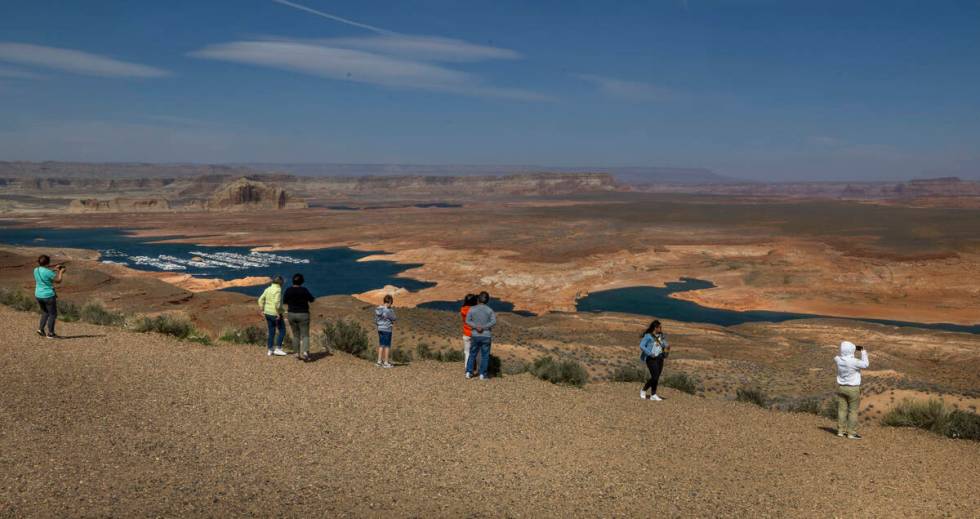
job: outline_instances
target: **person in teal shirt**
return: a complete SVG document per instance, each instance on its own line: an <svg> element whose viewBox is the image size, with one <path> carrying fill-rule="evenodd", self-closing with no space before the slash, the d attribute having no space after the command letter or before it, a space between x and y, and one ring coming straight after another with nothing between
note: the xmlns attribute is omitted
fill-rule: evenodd
<svg viewBox="0 0 980 519"><path fill-rule="evenodd" d="M38 259L38 264L33 273L36 285L35 295L41 311L40 322L36 333L42 337L57 338L55 331L55 324L57 316L57 294L53 285L62 281L65 268L64 265L57 265L53 270L50 266L50 259L48 255L41 255Z"/></svg>

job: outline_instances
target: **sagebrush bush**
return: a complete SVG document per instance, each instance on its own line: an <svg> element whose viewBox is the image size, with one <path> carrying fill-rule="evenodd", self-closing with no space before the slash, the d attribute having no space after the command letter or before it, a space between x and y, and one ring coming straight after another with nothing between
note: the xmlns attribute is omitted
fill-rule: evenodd
<svg viewBox="0 0 980 519"><path fill-rule="evenodd" d="M267 330L253 325L243 328L226 330L219 339L223 341L239 344L245 344L262 345L267 343L268 334Z"/></svg>
<svg viewBox="0 0 980 519"><path fill-rule="evenodd" d="M92 324L104 326L122 326L125 322L125 316L120 313L107 310L101 303L95 302L89 302L81 307L79 314L80 320Z"/></svg>
<svg viewBox="0 0 980 519"><path fill-rule="evenodd" d="M428 360L433 360L441 362L462 362L464 359L464 355L462 351L457 349L433 350L427 343L421 342L416 347L416 354L419 359Z"/></svg>
<svg viewBox="0 0 980 519"><path fill-rule="evenodd" d="M696 378L683 372L673 372L661 378L660 384L683 392L689 394L696 394L699 388L699 383Z"/></svg>
<svg viewBox="0 0 980 519"><path fill-rule="evenodd" d="M756 387L744 387L736 389L736 401L751 403L763 408L769 408L769 399L765 392L761 389Z"/></svg>
<svg viewBox="0 0 980 519"><path fill-rule="evenodd" d="M370 358L373 350L369 337L367 329L356 321L344 319L324 322L320 341L322 346L335 349L362 358Z"/></svg>
<svg viewBox="0 0 980 519"><path fill-rule="evenodd" d="M179 339L206 344L211 344L210 338L205 334L198 331L188 320L168 315L161 315L154 317L143 317L137 320L134 325L134 331L142 333L159 333L175 337Z"/></svg>
<svg viewBox="0 0 980 519"><path fill-rule="evenodd" d="M782 409L788 412L813 414L816 415L820 415L823 411L823 404L820 399L813 397L805 397L789 401ZM836 418L836 407L835 410L835 416Z"/></svg>
<svg viewBox="0 0 980 519"><path fill-rule="evenodd" d="M564 360L557 360L550 356L545 356L537 359L531 366L529 371L538 378L557 384L570 385L580 387L585 385L588 380L588 374L584 367L576 361L568 359Z"/></svg>
<svg viewBox="0 0 980 519"><path fill-rule="evenodd" d="M618 367L611 375L609 380L616 382L645 382L649 377L649 372L643 367L633 364Z"/></svg>
<svg viewBox="0 0 980 519"><path fill-rule="evenodd" d="M411 351L405 349L392 347L389 354L389 360L393 362L405 364L409 363L413 360L413 356Z"/></svg>
<svg viewBox="0 0 980 519"><path fill-rule="evenodd" d="M0 289L0 304L7 306L19 311L39 311L39 306L36 299L19 290L9 289Z"/></svg>
<svg viewBox="0 0 980 519"><path fill-rule="evenodd" d="M80 320L80 314L79 307L75 304L69 301L58 299L56 304L57 304L58 319L65 322L74 322Z"/></svg>
<svg viewBox="0 0 980 519"><path fill-rule="evenodd" d="M962 439L968 439L976 441L980 441L980 415L962 410L953 410L950 413L946 428L945 435L951 438Z"/></svg>
<svg viewBox="0 0 980 519"><path fill-rule="evenodd" d="M915 401L906 399L895 406L882 417L881 424L886 426L901 427L912 427L929 430L941 434L945 428L945 424L948 414L944 403L938 399L930 399L926 401L917 400Z"/></svg>
<svg viewBox="0 0 980 519"><path fill-rule="evenodd" d="M948 408L942 400L933 398L926 401L905 399L889 411L881 420L882 425L897 427L915 427L952 438L980 441L980 415L965 411Z"/></svg>
<svg viewBox="0 0 980 519"><path fill-rule="evenodd" d="M501 366L501 373L507 375L517 375L529 371L529 366L526 362L519 360L512 360L510 359L503 362Z"/></svg>

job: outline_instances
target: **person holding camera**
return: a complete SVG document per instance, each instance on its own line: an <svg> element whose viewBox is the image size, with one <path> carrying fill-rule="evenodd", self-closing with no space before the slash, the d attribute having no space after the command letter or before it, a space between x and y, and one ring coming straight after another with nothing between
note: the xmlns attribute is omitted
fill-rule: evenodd
<svg viewBox="0 0 980 519"><path fill-rule="evenodd" d="M60 264L52 268L50 264L50 257L46 255L40 255L37 261L38 265L33 272L36 285L35 296L41 311L40 323L36 332L39 336L53 339L58 337L55 332L55 324L57 316L57 296L54 285L62 282L65 269L64 265ZM46 326L48 332L44 332Z"/></svg>
<svg viewBox="0 0 980 519"><path fill-rule="evenodd" d="M655 401L663 400L657 393L657 389L664 362L669 352L669 345L663 332L660 320L654 320L643 334L640 343L641 357L651 376L641 390L640 395L641 399ZM647 390L651 392L647 397Z"/></svg>
<svg viewBox="0 0 980 519"><path fill-rule="evenodd" d="M867 351L862 346L858 346L848 341L843 341L840 346L840 355L833 357L837 367L837 374L838 424L837 433L839 437L846 437L850 439L858 439L862 438L857 432L860 397L861 371L869 366ZM855 358L855 351L860 352L860 359Z"/></svg>

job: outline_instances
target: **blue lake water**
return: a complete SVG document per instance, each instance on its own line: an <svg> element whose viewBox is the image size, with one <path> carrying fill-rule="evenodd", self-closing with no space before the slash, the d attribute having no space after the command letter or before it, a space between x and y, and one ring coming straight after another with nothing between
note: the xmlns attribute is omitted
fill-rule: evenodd
<svg viewBox="0 0 980 519"><path fill-rule="evenodd" d="M378 253L367 251L357 251L347 248L331 248L270 253L254 253L245 247L214 247L184 244L160 243L132 236L122 229L28 229L0 228L0 243L50 248L52 254L56 254L59 248L79 248L100 250L102 261L122 264L135 269L150 271L165 271L190 274L196 277L218 278L228 280L251 276L265 276L282 275L288 281L294 273L302 273L306 279L306 285L315 296L359 293L391 284L414 291L434 286L435 284L396 276L401 272L419 266L415 264L400 264L389 261L357 262L361 258ZM230 288L229 290L257 296L264 290L264 286Z"/></svg>
<svg viewBox="0 0 980 519"><path fill-rule="evenodd" d="M706 307L696 303L669 297L673 293L714 288L714 284L708 281L691 278L682 278L677 282L667 282L664 287L630 287L591 293L577 302L577 310L582 311L603 311L629 313L686 322L697 322L729 326L752 322L781 322L796 319L833 317L812 314L766 311L736 311ZM980 325L963 325L943 323L921 323L876 319L851 319L894 326L913 327L972 333L980 333Z"/></svg>

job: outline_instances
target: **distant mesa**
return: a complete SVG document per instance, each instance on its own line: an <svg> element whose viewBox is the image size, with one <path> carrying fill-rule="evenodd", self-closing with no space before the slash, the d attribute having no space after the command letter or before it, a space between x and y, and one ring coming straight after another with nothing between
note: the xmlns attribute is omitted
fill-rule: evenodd
<svg viewBox="0 0 980 519"><path fill-rule="evenodd" d="M111 199L87 199L73 200L69 206L69 212L76 213L107 212L150 212L171 211L171 206L168 200L161 198L128 198L120 197Z"/></svg>
<svg viewBox="0 0 980 519"><path fill-rule="evenodd" d="M308 207L305 201L293 199L282 188L246 178L239 178L219 189L207 202L207 209L225 211L263 209L300 209Z"/></svg>

